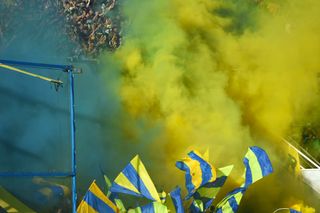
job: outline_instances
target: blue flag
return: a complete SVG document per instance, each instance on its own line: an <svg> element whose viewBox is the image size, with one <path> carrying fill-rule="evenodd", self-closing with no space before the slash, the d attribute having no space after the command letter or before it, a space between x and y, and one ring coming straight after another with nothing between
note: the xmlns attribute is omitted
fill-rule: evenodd
<svg viewBox="0 0 320 213"><path fill-rule="evenodd" d="M246 169L245 174L245 185L244 185L246 188L253 183L259 180L273 172L273 170L272 165L268 156L266 152L262 149L258 147L254 146L249 148L247 153L243 161L244 164Z"/></svg>
<svg viewBox="0 0 320 213"><path fill-rule="evenodd" d="M124 169L116 178L113 183L110 189L111 192L122 193L134 195L140 197L144 197L151 200L160 202L160 198L156 189L148 173L138 155L136 155Z"/></svg>
<svg viewBox="0 0 320 213"><path fill-rule="evenodd" d="M138 207L134 209L130 209L129 208L128 213L168 213L168 211L167 207L160 202L153 202L141 207Z"/></svg>
<svg viewBox="0 0 320 213"><path fill-rule="evenodd" d="M218 213L233 213L237 212L238 208L239 208L240 202L246 190L247 189L243 187L239 187L227 194L227 196L221 201L219 203L216 208L215 212Z"/></svg>
<svg viewBox="0 0 320 213"><path fill-rule="evenodd" d="M170 195L171 198L175 208L176 212L177 213L184 213L183 204L181 196L181 191L180 187L176 187L173 191L171 191L169 195Z"/></svg>
<svg viewBox="0 0 320 213"><path fill-rule="evenodd" d="M245 181L242 187L237 188L232 191L221 201L217 204L215 212L220 213L233 213L237 212L239 205L244 193L250 185L268 175L272 173L273 171L272 165L270 160L266 152L262 149L255 146L251 146L248 150L243 161L245 168Z"/></svg>
<svg viewBox="0 0 320 213"><path fill-rule="evenodd" d="M201 154L195 151L192 151L188 153L188 157L184 158L183 160L179 161L176 162L176 167L180 169L181 170L186 172L185 177L186 187L188 191L188 195L187 195L186 199L188 199L195 193L198 188L204 185L209 182L213 182L216 178L216 172L213 166L208 162L204 158Z"/></svg>
<svg viewBox="0 0 320 213"><path fill-rule="evenodd" d="M89 188L83 199L79 205L77 209L77 213L97 213L95 212L104 213L113 213L118 212L118 210L115 204L110 200L106 197L94 181L93 182Z"/></svg>
<svg viewBox="0 0 320 213"><path fill-rule="evenodd" d="M210 207L219 191L226 181L233 168L233 165L231 165L226 167L220 168L217 171L217 178L215 181L208 183L201 187L194 193L193 198L193 202L190 207L192 212L202 212L206 211Z"/></svg>

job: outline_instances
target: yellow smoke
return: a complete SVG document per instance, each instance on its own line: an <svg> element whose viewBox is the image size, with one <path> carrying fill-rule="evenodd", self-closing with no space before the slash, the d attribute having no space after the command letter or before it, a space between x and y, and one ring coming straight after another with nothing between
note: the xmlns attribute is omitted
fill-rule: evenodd
<svg viewBox="0 0 320 213"><path fill-rule="evenodd" d="M294 1L286 2L278 13L274 15L264 15L259 20L260 29L255 32L247 32L242 36L236 39L228 39L219 47L226 63L230 67L229 74L230 83L229 90L233 97L238 100L245 115L245 119L252 128L258 128L272 134L279 136L284 136L292 123L306 118L308 110L318 110L312 106L319 101L318 78L319 68L320 64L318 60L320 53L320 45L319 41L320 25L315 21L319 16L320 2L311 0L309 1Z"/></svg>
<svg viewBox="0 0 320 213"><path fill-rule="evenodd" d="M173 168L175 160L180 158L193 147L203 151L209 146L214 160L218 166L240 161L249 145L254 145L259 138L270 137L285 137L291 125L297 122L307 122L311 113L318 110L316 105L319 100L319 83L317 75L320 70L320 26L318 22L320 15L320 2L316 0L264 1L245 0L241 1L225 0L163 0L159 1L141 0L131 0L124 3L124 13L128 20L124 29L125 34L123 44L115 54L113 59L121 64L121 85L119 91L124 108L135 119L141 119L150 126L156 124L161 126L161 130L155 141L151 141L145 149L155 153L154 157L158 164L168 163L165 169ZM162 181L168 180L168 170L163 172L152 171Z"/></svg>

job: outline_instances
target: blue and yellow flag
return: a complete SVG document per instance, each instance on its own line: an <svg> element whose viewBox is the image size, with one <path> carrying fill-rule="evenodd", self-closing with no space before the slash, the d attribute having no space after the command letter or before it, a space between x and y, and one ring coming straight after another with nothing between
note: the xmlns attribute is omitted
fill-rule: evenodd
<svg viewBox="0 0 320 213"><path fill-rule="evenodd" d="M169 195L174 206L175 210L176 213L184 213L183 203L182 200L181 195L181 191L180 187L176 187L174 190L169 193Z"/></svg>
<svg viewBox="0 0 320 213"><path fill-rule="evenodd" d="M110 180L107 175L106 176L103 172L103 176L106 184L106 188L105 192L107 196L117 207L120 213L121 212L126 212L125 206L124 205L121 199L120 200L117 193L114 193L110 192L110 188L112 184Z"/></svg>
<svg viewBox="0 0 320 213"><path fill-rule="evenodd" d="M248 151L245 156L243 162L245 166L245 183L244 187L246 188L253 183L259 180L273 172L273 170L272 165L268 156L266 152L262 149L256 146L251 146L253 147L249 147Z"/></svg>
<svg viewBox="0 0 320 213"><path fill-rule="evenodd" d="M245 180L243 186L235 189L229 193L227 195L224 199L217 204L215 212L220 213L233 213L237 212L240 202L245 192L249 186L259 180L268 175L272 173L273 171L272 165L268 156L266 152L262 149L255 146L251 146L248 150L243 161L245 168Z"/></svg>
<svg viewBox="0 0 320 213"><path fill-rule="evenodd" d="M188 195L187 195L186 199L188 199L195 193L198 188L204 185L209 182L213 182L216 178L216 172L214 168L201 154L196 151L192 151L188 153L188 157L187 157L181 161L177 161L176 163L176 167L186 172L185 179L186 183L186 187L188 191Z"/></svg>
<svg viewBox="0 0 320 213"><path fill-rule="evenodd" d="M167 207L160 202L153 202L141 207L138 207L134 209L130 209L129 208L128 213L168 213L168 211Z"/></svg>
<svg viewBox="0 0 320 213"><path fill-rule="evenodd" d="M233 165L232 165L221 168L220 167L217 171L217 177L215 181L211 182L208 183L201 187L194 193L193 198L194 199L192 204L191 205L190 210L193 212L203 212L207 210L210 207L219 191L226 181L233 168Z"/></svg>
<svg viewBox="0 0 320 213"><path fill-rule="evenodd" d="M241 187L239 188L238 188L229 193L228 194L222 201L220 201L216 208L215 212L218 213L233 213L237 212L241 200L247 188Z"/></svg>
<svg viewBox="0 0 320 213"><path fill-rule="evenodd" d="M118 210L115 204L110 200L106 197L94 181L93 181L83 199L79 205L77 209L77 213L111 213L118 212Z"/></svg>
<svg viewBox="0 0 320 213"><path fill-rule="evenodd" d="M140 197L144 197L151 200L160 202L160 199L156 189L152 181L143 164L138 155L136 155L124 169L116 178L113 183L110 189L111 192L122 193L133 195Z"/></svg>

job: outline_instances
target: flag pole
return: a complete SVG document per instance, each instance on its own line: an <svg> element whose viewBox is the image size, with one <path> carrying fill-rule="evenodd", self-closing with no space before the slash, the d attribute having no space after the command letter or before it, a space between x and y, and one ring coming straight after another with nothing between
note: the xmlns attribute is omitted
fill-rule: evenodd
<svg viewBox="0 0 320 213"><path fill-rule="evenodd" d="M70 93L70 118L71 138L71 152L72 158L71 156L72 170L72 205L73 213L76 213L77 194L76 191L76 154L75 135L75 109L74 90L74 74L72 69L71 69L67 71L69 72Z"/></svg>

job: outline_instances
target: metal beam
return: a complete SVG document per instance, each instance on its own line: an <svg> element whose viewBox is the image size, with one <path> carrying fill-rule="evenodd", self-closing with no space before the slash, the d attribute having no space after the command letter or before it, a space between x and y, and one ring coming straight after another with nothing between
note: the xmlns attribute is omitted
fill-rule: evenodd
<svg viewBox="0 0 320 213"><path fill-rule="evenodd" d="M36 176L43 177L72 177L72 213L76 213L77 198L76 187L76 157L75 134L75 120L74 87L74 73L80 73L82 70L77 70L71 65L61 65L49 64L39 63L27 62L7 60L0 59L0 63L8 65L13 65L25 67L44 68L48 69L61 70L64 72L68 73L69 77L70 86L69 90L70 94L70 117L71 139L70 137L71 143L71 173L57 172L48 173L44 172L0 172L0 177L32 177Z"/></svg>
<svg viewBox="0 0 320 213"><path fill-rule="evenodd" d="M74 75L71 69L69 72L70 96L70 118L71 138L71 159L72 173L74 174L72 177L72 197L73 203L72 201L73 207L73 212L76 213L76 204L77 200L76 185L76 153L75 134L75 130L76 132L75 125L75 113L74 94Z"/></svg>
<svg viewBox="0 0 320 213"><path fill-rule="evenodd" d="M72 70L73 66L71 65L62 65L50 64L42 63L24 62L20 61L8 60L0 59L0 63L1 63L9 65L14 65L26 67L43 68L59 70L61 70L65 72L69 71L67 70Z"/></svg>

